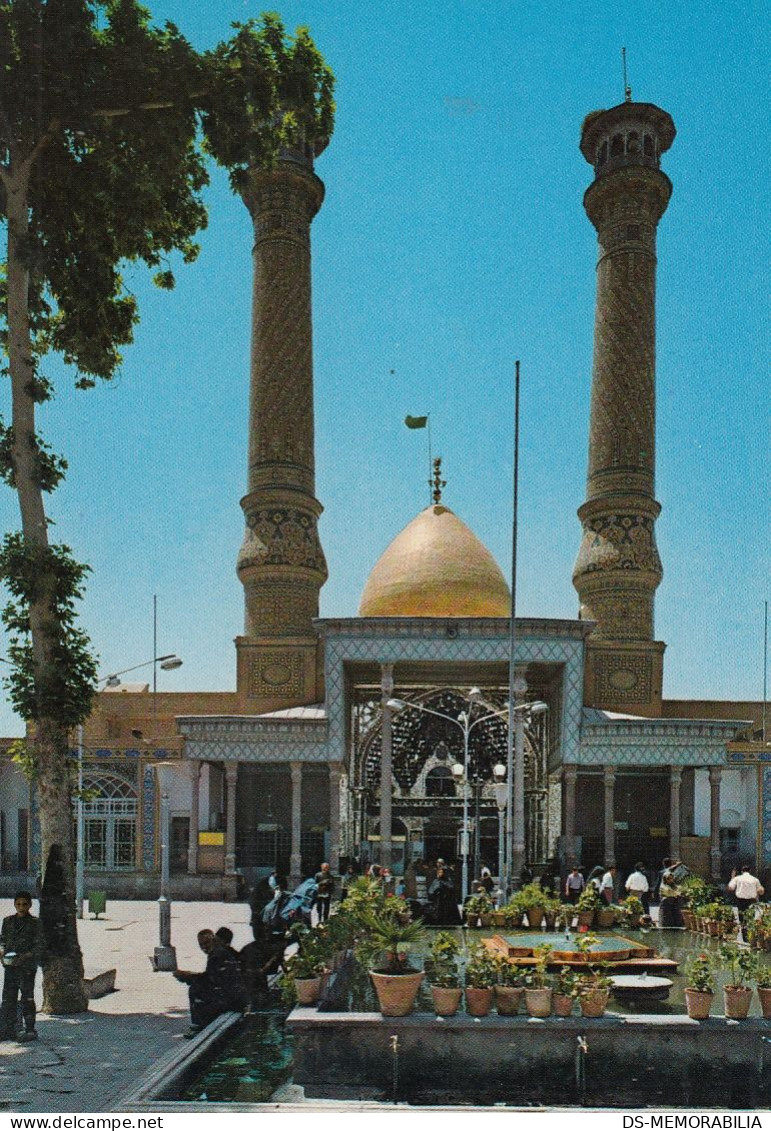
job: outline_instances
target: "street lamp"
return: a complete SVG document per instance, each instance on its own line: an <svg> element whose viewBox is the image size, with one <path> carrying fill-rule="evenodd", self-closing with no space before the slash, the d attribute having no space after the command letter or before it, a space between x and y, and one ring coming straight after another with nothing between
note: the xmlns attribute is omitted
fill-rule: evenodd
<svg viewBox="0 0 771 1131"><path fill-rule="evenodd" d="M463 813L461 839L462 873L462 901L466 898L469 892L468 873L469 841L468 814L468 780L469 740L471 731L480 724L492 718L508 714L508 708L497 710L489 710L483 715L472 719L472 708L483 699L480 689L475 687L468 692L468 710L463 710L457 718L416 703L410 703L394 698L387 701L386 706L397 712L408 708L432 715L457 725L463 733L463 763L454 765L451 770L456 780L462 780L464 785L463 796Z"/></svg>
<svg viewBox="0 0 771 1131"><path fill-rule="evenodd" d="M498 812L498 873L499 887L503 888L504 884L505 864L505 817L508 801L508 788L506 780L506 765L499 763L493 767L494 784L493 788Z"/></svg>
<svg viewBox="0 0 771 1131"><path fill-rule="evenodd" d="M169 895L169 796L166 769L172 766L172 762L159 762L154 764L156 771L161 798L160 813L160 841L161 863L160 892L158 903L159 911L159 946L155 947L152 962L155 971L175 971L177 967L175 948L171 944L171 901Z"/></svg>
<svg viewBox="0 0 771 1131"><path fill-rule="evenodd" d="M509 739L507 753L507 816L508 834L506 840L506 878L505 889L507 896L519 882L526 860L525 825L525 765L524 752L525 722L533 717L548 711L548 704L540 701L529 703L519 701L512 709L513 716L513 742ZM517 678L514 683L514 691L520 701L528 687L524 679Z"/></svg>

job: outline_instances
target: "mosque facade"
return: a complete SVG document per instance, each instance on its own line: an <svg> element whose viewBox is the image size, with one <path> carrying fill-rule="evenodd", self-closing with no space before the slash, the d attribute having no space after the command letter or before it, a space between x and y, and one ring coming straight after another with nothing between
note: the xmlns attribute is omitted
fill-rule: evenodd
<svg viewBox="0 0 771 1131"><path fill-rule="evenodd" d="M512 644L517 706L546 705L524 713L525 854L530 869L552 875L572 861L659 865L664 856L680 857L698 872L718 878L740 858L771 867L771 758L758 733L762 704L667 700L663 693L664 642L654 639L654 597L663 574L655 536L655 287L657 229L673 188L660 163L676 136L671 116L654 105L629 101L585 119L579 148L595 174L583 202L598 235L597 287L586 501L578 511L582 530L573 579L581 606L576 620L518 618L511 633L509 587L491 554L442 500L438 481L433 502L399 533L371 570L356 617L319 618L319 593L328 573L317 525L322 508L315 495L310 231L325 194L309 149L286 153L273 171L252 173L241 193L254 223L253 311L245 536L236 565L245 593L244 632L236 641L236 690L223 693L152 693L146 683L105 688L84 730L86 885L120 897L157 895L161 813L167 813L173 895L189 898L235 898L242 884L277 867L297 881L327 859L337 871L347 860L388 862L397 872L416 860L466 856L474 872L485 864L498 874L506 830L500 770L505 768ZM34 793L7 756L0 759L0 862L5 886L36 872L40 860Z"/></svg>

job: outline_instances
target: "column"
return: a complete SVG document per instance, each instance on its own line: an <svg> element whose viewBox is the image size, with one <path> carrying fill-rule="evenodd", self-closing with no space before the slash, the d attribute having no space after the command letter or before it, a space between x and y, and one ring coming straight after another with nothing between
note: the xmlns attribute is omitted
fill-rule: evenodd
<svg viewBox="0 0 771 1131"><path fill-rule="evenodd" d="M611 766L604 766L604 830L605 852L605 862L608 867L615 862L615 832L614 809L615 767Z"/></svg>
<svg viewBox="0 0 771 1131"><path fill-rule="evenodd" d="M566 864L570 865L576 861L575 834L575 796L578 773L578 766L571 764L565 764L563 768L564 798L564 826L563 831L565 848L564 848Z"/></svg>
<svg viewBox="0 0 771 1131"><path fill-rule="evenodd" d="M669 854L673 860L680 858L680 797L682 773L682 767L672 766L670 770L670 821Z"/></svg>
<svg viewBox="0 0 771 1131"><path fill-rule="evenodd" d="M391 828L392 824L392 713L386 702L392 697L394 688L393 664L382 664L381 669L381 687L382 721L381 754L380 813L380 852L379 861L381 865L390 867L392 858Z"/></svg>
<svg viewBox="0 0 771 1131"><path fill-rule="evenodd" d="M226 820L225 843L225 875L235 875L236 848L236 794L238 767L237 761L226 761L225 766L226 790Z"/></svg>
<svg viewBox="0 0 771 1131"><path fill-rule="evenodd" d="M200 780L201 760L192 758L189 762L189 769L191 785L191 798L189 827L188 860L187 870L189 874L196 874L198 869L198 840L200 824Z"/></svg>
<svg viewBox="0 0 771 1131"><path fill-rule="evenodd" d="M290 858L290 882L294 887L301 882L301 837L302 823L301 819L302 809L302 763L294 760L290 763L291 773L291 835Z"/></svg>
<svg viewBox="0 0 771 1131"><path fill-rule="evenodd" d="M283 153L271 168L248 170L238 188L254 223L248 490L241 502L245 519L245 533L236 568L245 594L245 635L238 638L238 689L260 705L318 701L320 695L313 618L318 615L319 592L328 574L316 526L323 507L315 496L310 227L324 197L324 186L314 172L312 146Z"/></svg>
<svg viewBox="0 0 771 1131"><path fill-rule="evenodd" d="M720 795L721 767L709 767L710 799L710 850L711 872L713 880L720 879L721 864L720 841Z"/></svg>
<svg viewBox="0 0 771 1131"><path fill-rule="evenodd" d="M342 763L334 762L329 765L329 794L330 816L330 843L329 858L330 868L333 874L338 875L340 864L340 783L342 768Z"/></svg>
<svg viewBox="0 0 771 1131"><path fill-rule="evenodd" d="M581 618L597 624L586 645L586 705L652 716L661 714L661 686L664 644L654 640L654 595L663 574L654 532L661 505L655 500L655 294L657 226L666 209L673 186L659 167L660 155L671 146L676 130L669 114L652 104L628 102L587 116L582 129L580 149L596 174L584 197L584 208L598 235L594 347L586 501L578 511L584 532L572 579L580 598Z"/></svg>

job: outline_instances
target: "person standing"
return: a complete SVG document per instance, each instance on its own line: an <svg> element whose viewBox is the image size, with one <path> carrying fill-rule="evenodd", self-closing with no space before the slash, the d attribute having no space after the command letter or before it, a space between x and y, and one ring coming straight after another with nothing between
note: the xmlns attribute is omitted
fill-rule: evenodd
<svg viewBox="0 0 771 1131"><path fill-rule="evenodd" d="M728 885L728 890L735 894L737 906L740 916L757 902L758 898L764 894L764 889L759 879L750 872L748 865L743 865L740 875L734 870Z"/></svg>
<svg viewBox="0 0 771 1131"><path fill-rule="evenodd" d="M326 922L329 917L332 897L334 889L334 878L331 872L329 863L323 862L315 878L317 887L315 901L319 923Z"/></svg>
<svg viewBox="0 0 771 1131"><path fill-rule="evenodd" d="M678 928L684 925L680 907L680 890L672 872L668 870L662 875L659 886L660 899L659 914L659 926L663 928Z"/></svg>
<svg viewBox="0 0 771 1131"><path fill-rule="evenodd" d="M644 865L641 861L635 865L635 869L628 877L625 884L625 888L628 894L636 896L642 903L645 915L650 915L650 897L649 882L644 870Z"/></svg>
<svg viewBox="0 0 771 1131"><path fill-rule="evenodd" d="M569 903L576 905L585 885L585 880L577 865L574 865L567 877L565 885L565 895Z"/></svg>
<svg viewBox="0 0 771 1131"><path fill-rule="evenodd" d="M43 947L41 925L39 919L30 914L32 898L28 891L18 891L14 900L15 914L3 919L0 931L0 952L3 958L4 976L0 1025L0 1039L9 1039L16 1035L17 1002L20 997L24 1030L18 1036L18 1041L32 1041L37 1039L34 989L37 967L41 964Z"/></svg>
<svg viewBox="0 0 771 1131"><path fill-rule="evenodd" d="M602 878L600 888L600 895L606 905L610 905L614 903L615 895L615 881L617 874L617 867L615 863L610 865Z"/></svg>

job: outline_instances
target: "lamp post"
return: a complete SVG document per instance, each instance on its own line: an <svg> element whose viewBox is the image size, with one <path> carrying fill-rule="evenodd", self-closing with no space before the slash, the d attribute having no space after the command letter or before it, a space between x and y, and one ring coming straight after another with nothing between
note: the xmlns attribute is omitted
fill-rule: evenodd
<svg viewBox="0 0 771 1131"><path fill-rule="evenodd" d="M156 770L160 794L160 891L158 903L159 913L159 944L154 950L153 965L154 971L173 971L177 970L176 952L171 943L171 900L169 894L169 796L166 769L174 763L160 762L153 765Z"/></svg>
<svg viewBox="0 0 771 1131"><path fill-rule="evenodd" d="M468 873L469 843L468 810L468 770L470 733L478 725L490 719L508 714L508 707L501 710L490 710L476 718L472 718L473 705L481 701L481 692L479 688L472 688L468 694L468 710L463 710L457 718L416 703L410 703L397 699L387 700L387 706L396 712L409 708L429 714L450 722L459 727L463 734L463 763L452 767L453 776L463 784L463 811L461 837L462 876L462 897L464 901L469 892Z"/></svg>
<svg viewBox="0 0 771 1131"><path fill-rule="evenodd" d="M524 753L525 725L532 717L548 710L548 705L540 701L526 703L521 700L528 686L524 680L519 678L514 683L514 690L518 700L513 709L513 736L508 745L507 786L507 813L509 833L506 848L506 894L519 885L521 874L526 862L525 778L525 764Z"/></svg>
<svg viewBox="0 0 771 1131"><path fill-rule="evenodd" d="M494 792L498 813L498 875L499 887L504 888L505 860L505 818L508 801L508 786L506 780L506 768L504 764L498 763L493 767L494 783Z"/></svg>

